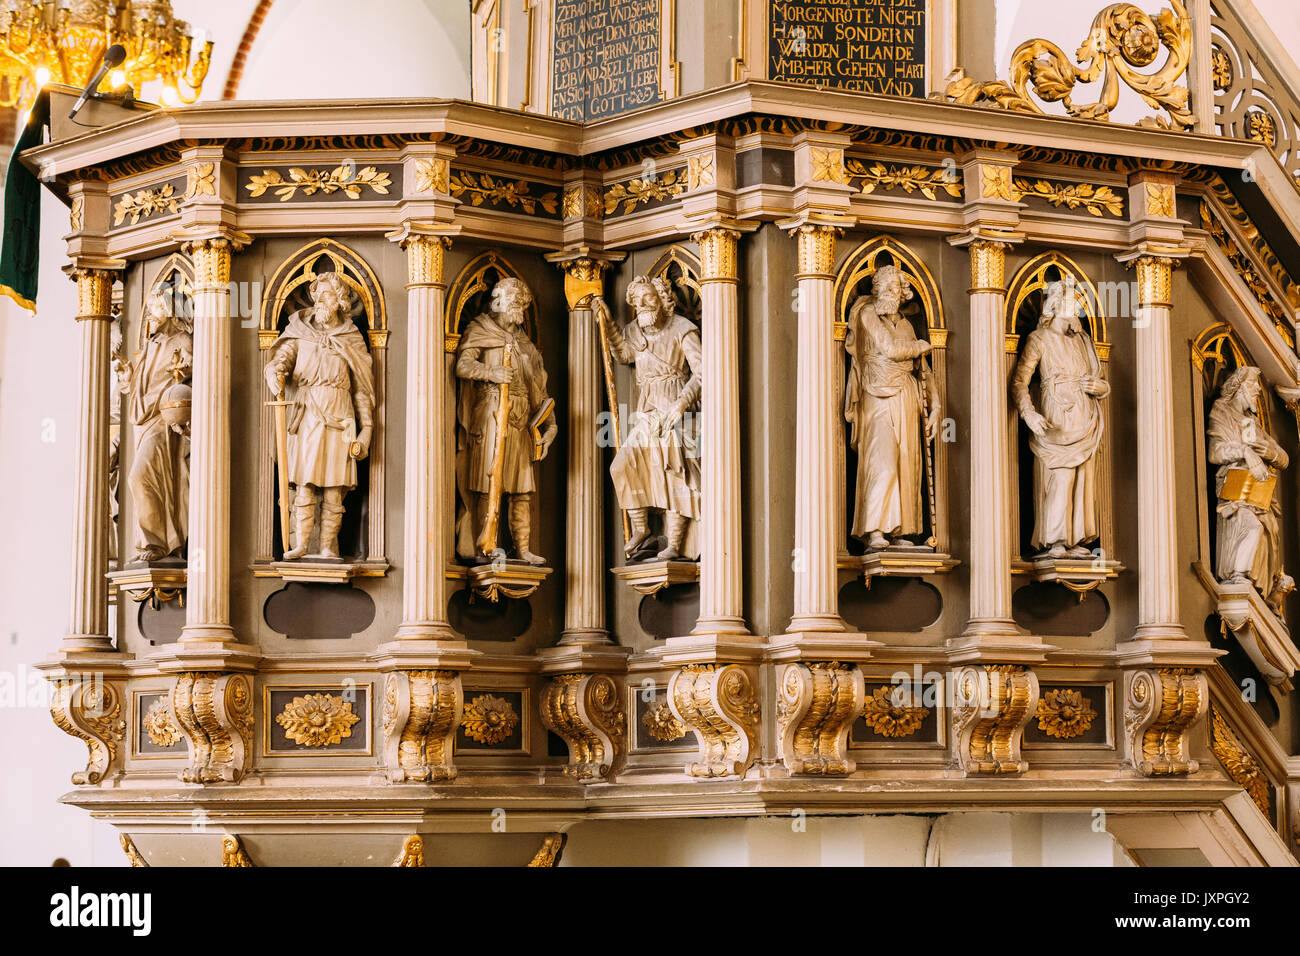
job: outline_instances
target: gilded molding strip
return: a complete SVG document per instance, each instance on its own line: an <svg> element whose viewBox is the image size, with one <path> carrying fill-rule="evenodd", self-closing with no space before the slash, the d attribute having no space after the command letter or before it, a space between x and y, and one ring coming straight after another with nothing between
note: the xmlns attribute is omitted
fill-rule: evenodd
<svg viewBox="0 0 1300 956"><path fill-rule="evenodd" d="M1153 18L1131 3L1112 3L1096 15L1088 35L1076 53L1076 67L1064 51L1053 42L1039 37L1020 44L1012 54L1008 81L974 82L960 67L949 76L944 98L951 102L992 107L1017 112L1048 115L1029 92L1046 102L1061 102L1070 116L1109 122L1111 111L1118 105L1121 81L1140 95L1144 102L1169 114L1144 118L1138 125L1192 130L1197 122L1189 107L1189 88L1177 83L1186 72L1192 51L1192 23L1182 0L1170 0L1171 9L1162 10ZM1071 100L1076 84L1101 81L1100 99L1094 103L1076 104ZM1164 62L1156 72L1144 75L1136 70L1154 64L1162 47L1168 52Z"/></svg>
<svg viewBox="0 0 1300 956"><path fill-rule="evenodd" d="M534 197L530 192L532 184L524 180L509 180L484 173L474 173L462 170L452 174L449 183L449 192L454 198L467 197L470 206L506 207L513 210L517 207L524 214L535 215L539 206L545 213L553 216L559 215L559 192L550 191Z"/></svg>
<svg viewBox="0 0 1300 956"><path fill-rule="evenodd" d="M1274 326L1289 346L1294 347L1295 337L1287 312L1277 300L1268 286L1263 280L1252 259L1233 239L1213 212L1208 201L1203 199L1200 204L1200 214L1202 225L1246 285ZM1271 263L1270 274L1293 300L1290 304L1292 310L1300 306L1300 289L1285 271L1252 224L1249 228L1256 241L1251 243L1255 251L1265 263Z"/></svg>
<svg viewBox="0 0 1300 956"><path fill-rule="evenodd" d="M901 189L908 194L918 192L927 199L937 200L939 190L954 198L961 198L965 190L958 170L954 167L929 167L921 165L888 165L878 160L869 165L860 160L850 159L845 163L849 185L856 185L855 180L861 180L860 194L867 195L877 190Z"/></svg>
<svg viewBox="0 0 1300 956"><path fill-rule="evenodd" d="M243 188L248 190L251 198L258 198L273 188L280 202L288 202L301 190L304 197L316 194L331 195L340 191L353 201L361 198L365 187L378 194L387 196L392 182L389 173L379 171L375 166L367 166L358 170L348 163L330 170L290 168L288 181L279 170L264 168L261 174L253 174Z"/></svg>
<svg viewBox="0 0 1300 956"><path fill-rule="evenodd" d="M1245 747L1217 708L1211 705L1211 744L1213 752L1231 779L1244 789L1265 816L1271 820L1272 814L1272 785L1259 762Z"/></svg>
<svg viewBox="0 0 1300 956"><path fill-rule="evenodd" d="M293 698L275 718L276 723L283 727L287 738L297 744L309 747L324 747L340 743L343 739L351 736L353 725L360 721L360 717L352 712L352 704L333 694L309 694Z"/></svg>

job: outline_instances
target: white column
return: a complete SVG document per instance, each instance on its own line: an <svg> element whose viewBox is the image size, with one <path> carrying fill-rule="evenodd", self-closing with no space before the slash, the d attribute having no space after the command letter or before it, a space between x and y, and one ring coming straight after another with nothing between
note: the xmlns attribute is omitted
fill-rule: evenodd
<svg viewBox="0 0 1300 956"><path fill-rule="evenodd" d="M977 238L969 244L971 287L969 292L971 367L970 615L965 635L978 637L1018 635L1011 613L1011 547L1008 516L1010 504L1008 468L1007 389L1004 373L1005 243Z"/></svg>
<svg viewBox="0 0 1300 956"><path fill-rule="evenodd" d="M836 496L829 491L840 483L836 475L835 404L836 344L834 337L833 264L836 227L805 223L794 230L798 245L798 337L796 403L794 612L789 631L846 631L837 603L837 575Z"/></svg>
<svg viewBox="0 0 1300 956"><path fill-rule="evenodd" d="M701 253L702 343L701 452L700 583L700 614L693 634L748 634L743 615L739 422L737 231L718 227L694 234Z"/></svg>
<svg viewBox="0 0 1300 956"><path fill-rule="evenodd" d="M601 451L595 440L599 431L598 418L602 409L602 367L599 357L597 317L593 309L593 285L598 295L605 264L585 258L562 264L566 271L566 287L577 290L570 300L568 370L569 381L568 450L565 591L565 624L561 644L608 643L605 601L605 563L603 551L602 501L604 480L601 468Z"/></svg>
<svg viewBox="0 0 1300 956"><path fill-rule="evenodd" d="M194 309L190 481L188 523L186 620L180 642L212 641L231 642L236 640L230 622L230 418L232 334L229 307L231 240L222 236L187 242L184 247L194 266L193 305Z"/></svg>
<svg viewBox="0 0 1300 956"><path fill-rule="evenodd" d="M72 273L78 288L78 320L80 336L80 391L72 550L72 583L68 631L61 644L66 651L113 650L108 630L107 572L108 568L108 488L109 368L111 297L114 273L105 270L77 269Z"/></svg>
<svg viewBox="0 0 1300 956"><path fill-rule="evenodd" d="M1174 259L1145 255L1135 259L1138 289L1138 322L1136 332L1139 587L1138 624L1134 639L1183 639L1187 636L1178 619L1178 570L1175 457L1173 435L1172 378L1170 343L1171 289Z"/></svg>
<svg viewBox="0 0 1300 956"><path fill-rule="evenodd" d="M395 636L400 640L458 640L446 617L446 571L450 556L451 465L445 453L445 438L450 428L443 319L445 288L443 281L445 251L451 240L444 236L409 235L402 241L408 257L408 289L404 531L403 618Z"/></svg>

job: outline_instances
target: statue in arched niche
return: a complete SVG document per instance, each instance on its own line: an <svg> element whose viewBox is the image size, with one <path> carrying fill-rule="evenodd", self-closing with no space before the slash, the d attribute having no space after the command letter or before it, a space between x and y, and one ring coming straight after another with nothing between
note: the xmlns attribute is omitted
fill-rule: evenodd
<svg viewBox="0 0 1300 956"><path fill-rule="evenodd" d="M310 285L311 307L294 312L273 347L264 373L272 394L283 400L288 384L295 386L293 405L287 425L288 461L281 463L294 490L294 547L285 542L284 558L289 561L307 555L318 504L320 512L319 557L338 558L338 536L344 513L344 495L357 485L357 462L367 457L373 432L375 397L373 362L364 338L351 319L351 292L340 274L326 271L315 278Z"/></svg>
<svg viewBox="0 0 1300 956"><path fill-rule="evenodd" d="M637 400L628 435L611 462L610 472L620 507L627 513L631 528L624 555L633 560L651 557L661 560L699 557L699 549L693 529L700 514L700 465L697 415L702 389L702 349L699 331L689 319L678 313L676 299L668 278L639 276L630 282L626 298L636 317L621 329L601 312L612 359L635 367ZM651 510L663 514L665 545L660 551L644 553L651 536L649 517Z"/></svg>
<svg viewBox="0 0 1300 956"><path fill-rule="evenodd" d="M177 554L186 542L189 492L189 392L185 382L190 378L192 361L192 331L187 319L176 314L172 295L156 292L147 299L142 320L147 339L130 367L129 418L135 430L135 451L128 479L136 524L135 561L149 563Z"/></svg>
<svg viewBox="0 0 1300 956"><path fill-rule="evenodd" d="M1111 391L1101 372L1101 364L1091 337L1078 321L1084 304L1073 280L1048 282L1044 288L1039 325L1027 338L1012 379L1012 393L1021 416L1032 433L1029 444L1035 459L1035 526L1030 546L1044 550L1044 558L1090 557L1086 543L1098 539L1100 532L1096 486L1098 453L1104 429L1101 401ZM1029 387L1036 372L1039 384L1037 408Z"/></svg>
<svg viewBox="0 0 1300 956"><path fill-rule="evenodd" d="M532 551L532 504L537 489L534 463L545 458L558 431L541 354L523 329L532 294L521 278L500 278L492 289L489 311L470 320L459 342L454 372L459 380L457 410L458 457L457 474L466 507L458 526L458 555L484 564L499 549L499 515L504 504L510 536L518 559L533 566L545 565L545 559Z"/></svg>
<svg viewBox="0 0 1300 956"><path fill-rule="evenodd" d="M1289 456L1263 426L1258 408L1264 392L1259 368L1248 366L1236 369L1226 379L1212 407L1207 430L1208 457L1211 464L1218 466L1215 477L1217 525L1216 576L1224 584L1252 583L1280 617L1285 594L1294 588L1294 581L1282 568L1280 525L1280 502L1276 493L1277 473L1289 466Z"/></svg>
<svg viewBox="0 0 1300 956"><path fill-rule="evenodd" d="M941 413L937 385L926 358L932 345L916 336L910 320L899 311L915 294L906 275L892 263L878 267L872 277L871 294L859 297L851 306L845 348L851 360L845 391L844 415L850 426L850 441L858 456L852 534L865 542L869 551L922 547L909 538L926 532L926 474L929 444L934 440Z"/></svg>

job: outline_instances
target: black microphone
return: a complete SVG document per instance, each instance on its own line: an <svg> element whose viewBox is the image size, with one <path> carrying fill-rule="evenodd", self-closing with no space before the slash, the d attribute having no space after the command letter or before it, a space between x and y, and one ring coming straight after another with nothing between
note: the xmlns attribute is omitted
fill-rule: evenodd
<svg viewBox="0 0 1300 956"><path fill-rule="evenodd" d="M69 119L73 119L88 100L95 94L98 87L108 71L118 66L125 60L126 52L123 46L119 44L114 44L106 50L101 60L99 68L92 77L78 99L69 115Z"/></svg>

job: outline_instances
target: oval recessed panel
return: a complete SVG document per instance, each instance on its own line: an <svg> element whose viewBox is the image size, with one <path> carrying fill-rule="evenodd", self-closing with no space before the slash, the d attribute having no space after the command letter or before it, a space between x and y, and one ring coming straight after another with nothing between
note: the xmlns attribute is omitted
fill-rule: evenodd
<svg viewBox="0 0 1300 956"><path fill-rule="evenodd" d="M652 595L648 595L641 600L638 613L640 626L651 637L661 640L690 633L694 628L699 617L700 601L699 584L692 583L671 585Z"/></svg>
<svg viewBox="0 0 1300 956"><path fill-rule="evenodd" d="M1018 589L1013 595L1012 609L1014 622L1034 635L1061 636L1085 636L1100 630L1109 618L1109 604L1104 594L1095 589L1079 595L1059 583L1036 582Z"/></svg>
<svg viewBox="0 0 1300 956"><path fill-rule="evenodd" d="M528 600L503 597L495 602L474 594L470 590L462 589L453 593L448 602L448 616L450 625L469 640L482 641L506 641L515 640L527 632L532 622L532 609Z"/></svg>
<svg viewBox="0 0 1300 956"><path fill-rule="evenodd" d="M935 623L942 613L942 597L939 591L929 583L913 578L891 577L875 577L869 589L861 579L856 579L843 586L839 593L839 605L841 616L856 630L864 632L918 632Z"/></svg>
<svg viewBox="0 0 1300 956"><path fill-rule="evenodd" d="M374 620L376 611L373 599L365 592L346 584L334 584L290 582L282 589L269 596L264 606L264 619L270 628L292 639L345 639L368 628Z"/></svg>

